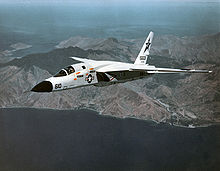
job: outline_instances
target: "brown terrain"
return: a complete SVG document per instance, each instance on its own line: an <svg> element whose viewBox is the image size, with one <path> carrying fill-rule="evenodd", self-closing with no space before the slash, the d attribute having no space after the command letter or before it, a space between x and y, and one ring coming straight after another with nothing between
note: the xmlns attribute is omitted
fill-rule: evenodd
<svg viewBox="0 0 220 171"><path fill-rule="evenodd" d="M29 91L35 84L54 74L61 68L72 63L77 63L67 57L72 56L78 56L101 60L112 60L130 62L134 61L144 40L129 40L131 39L118 40L114 38L102 39L96 39L77 37L73 37L60 43L53 51L46 53L28 55L20 59L15 59L5 63L0 64L0 107L31 107L42 108L65 109L77 109L86 108L98 111L100 114L109 115L122 118L127 117L133 117L141 119L149 119L161 122L172 122L173 124L186 126L193 125L198 126L216 123L220 122L220 41L220 33L213 35L208 35L197 37L155 36L149 61L149 63L159 67L174 67L204 69L209 69L214 72L210 74L166 74L156 75L143 79L105 87L98 87L92 86L51 93L35 93Z"/></svg>

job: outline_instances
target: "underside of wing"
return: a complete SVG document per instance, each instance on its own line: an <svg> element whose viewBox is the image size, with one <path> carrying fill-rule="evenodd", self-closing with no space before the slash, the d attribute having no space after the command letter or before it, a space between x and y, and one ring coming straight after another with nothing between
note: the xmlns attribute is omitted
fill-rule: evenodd
<svg viewBox="0 0 220 171"><path fill-rule="evenodd" d="M140 69L136 68L131 68L131 70L135 71L139 71L137 70L142 71L140 70L144 71L142 70L146 71L146 72L151 74L156 73L211 73L212 71L207 70L203 70L187 69L179 69L163 68L157 68L153 67L151 68L138 68Z"/></svg>
<svg viewBox="0 0 220 171"><path fill-rule="evenodd" d="M107 72L124 71L131 71L129 72L136 71L144 71L150 74L159 73L157 74L166 73L210 73L213 72L208 70L204 70L186 69L181 69L163 68L157 68L154 66L149 66L151 65L145 66L139 66L125 65L121 64L123 65L112 64L114 65L110 65L102 67L97 70L97 72Z"/></svg>

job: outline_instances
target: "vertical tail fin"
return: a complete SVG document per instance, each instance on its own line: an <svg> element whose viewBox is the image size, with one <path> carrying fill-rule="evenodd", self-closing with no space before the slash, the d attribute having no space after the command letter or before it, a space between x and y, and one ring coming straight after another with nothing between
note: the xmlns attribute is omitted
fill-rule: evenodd
<svg viewBox="0 0 220 171"><path fill-rule="evenodd" d="M151 31L148 36L144 44L141 49L141 51L139 53L138 57L136 59L134 64L140 64L145 65L147 61L147 57L148 58L151 45L154 34L152 31Z"/></svg>

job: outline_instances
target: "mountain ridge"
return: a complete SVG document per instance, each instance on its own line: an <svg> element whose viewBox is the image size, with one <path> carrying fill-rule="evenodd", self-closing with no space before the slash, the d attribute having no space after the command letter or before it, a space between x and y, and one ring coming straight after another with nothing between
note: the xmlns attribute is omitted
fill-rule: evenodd
<svg viewBox="0 0 220 171"><path fill-rule="evenodd" d="M24 93L29 90L37 83L54 74L65 66L76 62L67 57L74 56L80 56L98 60L132 61L133 54L122 55L130 52L137 53L133 51L137 45L134 41L116 40L111 38L104 41L100 41L94 40L93 48L83 50L78 47L59 48L46 53L28 55L22 58L13 60L9 62L0 65L0 77L2 81L0 84L0 107L16 107L18 106L44 108L65 109L75 109L86 108L95 110L103 114L119 117L133 117L141 119L149 119L161 122L171 122L178 125L203 125L220 122L220 115L219 111L220 107L219 88L220 82L219 78L220 68L217 63L210 63L205 60L198 60L192 64L189 60L181 57L161 56L151 55L148 62L160 66L204 69L205 68L215 71L211 74L179 74L170 76L169 74L159 75L155 75L151 77L116 85L112 85L107 87L96 87L92 86L59 92L46 94L37 94L32 92ZM213 54L213 48L206 47L206 51ZM218 43L219 36L214 37ZM197 46L191 46L196 47L195 51L198 51Z"/></svg>

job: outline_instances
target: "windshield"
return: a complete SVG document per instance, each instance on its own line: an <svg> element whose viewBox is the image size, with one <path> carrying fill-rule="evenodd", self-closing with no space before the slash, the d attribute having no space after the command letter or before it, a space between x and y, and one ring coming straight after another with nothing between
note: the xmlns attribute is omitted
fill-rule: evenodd
<svg viewBox="0 0 220 171"><path fill-rule="evenodd" d="M63 69L53 77L57 77L66 76L67 75L66 71Z"/></svg>
<svg viewBox="0 0 220 171"><path fill-rule="evenodd" d="M63 69L53 77L59 77L66 76L68 73L68 75L75 72L75 69L71 66L69 66Z"/></svg>

